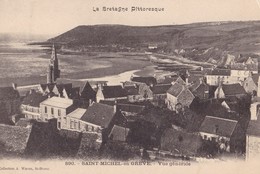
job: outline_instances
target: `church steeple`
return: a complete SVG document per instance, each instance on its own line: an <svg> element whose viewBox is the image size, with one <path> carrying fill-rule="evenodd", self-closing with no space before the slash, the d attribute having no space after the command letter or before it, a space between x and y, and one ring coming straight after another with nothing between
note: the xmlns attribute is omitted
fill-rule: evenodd
<svg viewBox="0 0 260 174"><path fill-rule="evenodd" d="M60 72L58 64L58 60L56 50L54 43L52 47L51 59L50 59L48 68L47 73L47 83L53 83L57 80L56 79L60 77Z"/></svg>

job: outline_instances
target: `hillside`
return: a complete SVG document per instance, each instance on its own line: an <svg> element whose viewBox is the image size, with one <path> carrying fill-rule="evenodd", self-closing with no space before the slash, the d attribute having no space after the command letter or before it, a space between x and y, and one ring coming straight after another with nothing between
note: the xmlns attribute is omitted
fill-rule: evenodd
<svg viewBox="0 0 260 174"><path fill-rule="evenodd" d="M50 42L61 43L63 50L71 50L84 52L89 51L147 51L148 45L152 44L157 46L156 52L181 55L194 60L213 61L211 59L218 60L228 53L236 55L240 54L259 53L260 47L260 21L249 21L247 22L222 22L202 23L198 23L183 25L159 26L144 27L117 25L105 25L83 26L79 26L56 37L48 40Z"/></svg>

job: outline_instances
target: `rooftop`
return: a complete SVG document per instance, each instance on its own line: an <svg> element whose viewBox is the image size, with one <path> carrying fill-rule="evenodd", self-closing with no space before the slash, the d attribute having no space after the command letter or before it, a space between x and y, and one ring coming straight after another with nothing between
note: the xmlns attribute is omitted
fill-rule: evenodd
<svg viewBox="0 0 260 174"><path fill-rule="evenodd" d="M117 125L114 125L109 135L110 138L115 141L126 141L127 135L128 137L129 129L130 128L125 128Z"/></svg>
<svg viewBox="0 0 260 174"><path fill-rule="evenodd" d="M107 128L115 114L114 107L112 106L107 105L99 103L94 103L90 106L89 106L87 110L81 118L82 121L85 121L102 127Z"/></svg>
<svg viewBox="0 0 260 174"><path fill-rule="evenodd" d="M186 133L186 132L170 128L171 129L166 129L163 134L161 140L161 148L162 150L171 151L171 152L185 155L196 155L198 151L202 145L202 141L200 137L197 135L190 133Z"/></svg>
<svg viewBox="0 0 260 174"><path fill-rule="evenodd" d="M123 86L118 85L116 86L104 86L102 91L105 98L113 98L126 97L127 95L126 91L121 87Z"/></svg>
<svg viewBox="0 0 260 174"><path fill-rule="evenodd" d="M48 96L34 91L33 91L27 95L23 100L22 103L23 105L27 105L35 107L39 107L41 102L42 102L48 98Z"/></svg>
<svg viewBox="0 0 260 174"><path fill-rule="evenodd" d="M168 90L169 90L172 85L170 84L162 84L158 85L154 85L152 88L153 95L154 94L166 94Z"/></svg>
<svg viewBox="0 0 260 174"><path fill-rule="evenodd" d="M175 83L167 90L167 94L168 93L176 97L183 91L185 87L184 86L177 83Z"/></svg>
<svg viewBox="0 0 260 174"><path fill-rule="evenodd" d="M73 106L73 100L69 99L68 99L57 97L54 96L54 97L46 99L46 100L41 103L41 104L50 106L54 107L63 108L67 108L71 106L72 104Z"/></svg>
<svg viewBox="0 0 260 174"><path fill-rule="evenodd" d="M208 74L211 75L215 75L226 76L230 76L231 74L231 70L229 69L214 69L214 71L213 69L211 73Z"/></svg>
<svg viewBox="0 0 260 174"><path fill-rule="evenodd" d="M87 109L79 108L78 108L66 116L69 117L78 119L82 119L80 118L85 114L86 110Z"/></svg>
<svg viewBox="0 0 260 174"><path fill-rule="evenodd" d="M12 87L0 87L0 100L9 100L18 99L20 97L18 91L16 90Z"/></svg>
<svg viewBox="0 0 260 174"><path fill-rule="evenodd" d="M218 117L206 116L200 127L199 131L202 132L219 135L222 136L227 137L231 137L236 127L238 122L234 120L221 118Z"/></svg>
<svg viewBox="0 0 260 174"><path fill-rule="evenodd" d="M242 94L246 94L246 92L244 88L239 84L238 83L236 84L226 84L224 85L223 83L222 88L225 95L231 95Z"/></svg>

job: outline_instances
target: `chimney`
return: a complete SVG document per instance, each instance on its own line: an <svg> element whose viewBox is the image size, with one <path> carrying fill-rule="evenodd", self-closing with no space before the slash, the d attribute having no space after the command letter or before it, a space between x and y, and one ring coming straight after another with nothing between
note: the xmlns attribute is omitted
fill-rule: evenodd
<svg viewBox="0 0 260 174"><path fill-rule="evenodd" d="M114 107L114 113L118 112L117 111L117 101L116 99L113 107Z"/></svg>
<svg viewBox="0 0 260 174"><path fill-rule="evenodd" d="M12 83L12 86L15 91L17 88L17 84L16 83Z"/></svg>
<svg viewBox="0 0 260 174"><path fill-rule="evenodd" d="M92 106L93 104L93 102L90 98L89 100L89 106Z"/></svg>

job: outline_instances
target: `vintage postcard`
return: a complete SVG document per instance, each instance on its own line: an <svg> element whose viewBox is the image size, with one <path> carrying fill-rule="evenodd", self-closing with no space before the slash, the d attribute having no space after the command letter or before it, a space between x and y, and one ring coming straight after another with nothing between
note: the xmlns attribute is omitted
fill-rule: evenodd
<svg viewBox="0 0 260 174"><path fill-rule="evenodd" d="M236 173L258 173L260 168L258 162L260 156L260 74L260 0L103 0L0 0L0 173L111 173L142 173Z"/></svg>

